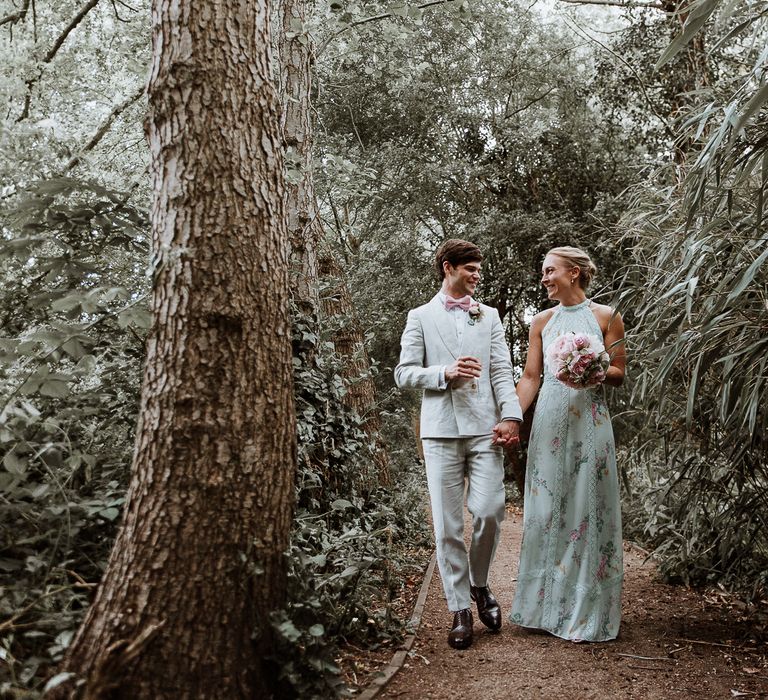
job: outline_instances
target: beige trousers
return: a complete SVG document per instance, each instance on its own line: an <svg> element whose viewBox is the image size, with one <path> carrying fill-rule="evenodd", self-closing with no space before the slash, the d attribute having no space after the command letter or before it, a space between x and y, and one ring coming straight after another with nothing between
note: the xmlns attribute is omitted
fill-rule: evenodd
<svg viewBox="0 0 768 700"><path fill-rule="evenodd" d="M436 541L436 555L449 610L456 611L471 607L470 584L481 587L488 585L488 574L499 539L500 527L505 515L504 469L502 448L491 445L491 434L476 437L458 438L426 438L422 440ZM464 510L465 478L467 507L472 517L473 525L469 556L464 543Z"/></svg>

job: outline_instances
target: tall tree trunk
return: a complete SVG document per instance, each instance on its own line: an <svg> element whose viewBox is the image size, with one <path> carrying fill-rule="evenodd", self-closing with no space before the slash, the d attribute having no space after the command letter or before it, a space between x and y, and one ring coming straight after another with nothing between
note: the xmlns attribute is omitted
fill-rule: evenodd
<svg viewBox="0 0 768 700"><path fill-rule="evenodd" d="M376 446L370 470L360 476L361 486L368 489L389 482L389 461L380 437L380 421L375 395L375 386L370 375L370 361L364 346L362 330L356 321L353 303L341 269L336 263L330 248L318 253L324 232L316 201L313 174L313 155L314 137L311 107L312 82L314 65L312 36L304 30L307 12L307 0L281 0L281 33L279 40L281 93L283 101L281 125L287 152L288 178L285 201L289 234L291 242L291 287L294 301L301 312L319 324L320 315L332 318L345 317L344 327L333 336L333 343L344 362L345 376L349 381L349 390L344 400L364 418L363 428ZM332 278L332 289L322 302L319 295L320 275Z"/></svg>
<svg viewBox="0 0 768 700"><path fill-rule="evenodd" d="M373 460L359 477L360 484L364 490L370 490L379 485L386 485L390 482L389 459L380 431L381 423L376 399L375 384L371 372L370 360L364 342L364 334L356 316L353 302L342 269L338 264L330 247L325 245L319 259L320 274L330 283L322 299L324 316L337 328L333 335L333 342L336 350L344 362L344 377L347 382L346 404L355 410L363 419L363 429L371 442Z"/></svg>
<svg viewBox="0 0 768 700"><path fill-rule="evenodd" d="M282 0L280 10L280 31L278 43L280 59L280 84L282 104L281 127L286 151L287 179L285 193L285 207L291 247L291 288L294 301L300 312L317 324L320 311L317 250L323 231L316 204L313 174L313 136L311 94L314 65L312 36L304 29L307 13L306 0Z"/></svg>
<svg viewBox="0 0 768 700"><path fill-rule="evenodd" d="M283 168L275 90L271 82L267 1L153 0L153 63L149 89L148 139L151 147L155 198L152 213L153 245L157 266L153 297L154 328L149 341L133 471L122 525L100 589L61 667L84 681L85 698L269 698L272 672L265 659L271 650L269 612L280 605L285 588L283 554L288 544L296 453L288 305L288 247L283 208Z"/></svg>
<svg viewBox="0 0 768 700"><path fill-rule="evenodd" d="M688 43L680 53L678 61L665 67L665 73L674 97L671 104L671 117L676 120L680 120L687 115L697 92L711 84L712 72L706 47L706 31L703 27ZM689 0L667 0L663 3L670 20L671 32L670 41L682 31L689 16ZM684 165L694 144L687 132L674 145L674 159L677 164Z"/></svg>

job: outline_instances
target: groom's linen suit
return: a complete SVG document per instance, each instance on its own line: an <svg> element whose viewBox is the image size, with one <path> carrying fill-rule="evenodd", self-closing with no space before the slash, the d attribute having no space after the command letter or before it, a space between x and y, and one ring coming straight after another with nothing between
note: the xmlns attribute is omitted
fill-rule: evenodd
<svg viewBox="0 0 768 700"><path fill-rule="evenodd" d="M503 450L492 444L492 428L502 419L523 420L514 384L510 357L498 311L481 303L479 319L458 308L447 311L444 305L445 296L441 292L426 304L410 311L402 337L400 361L395 369L395 381L399 387L423 389L420 426L436 539L437 557L449 610L456 611L470 607L470 584L485 587L504 516ZM445 368L462 356L476 357L483 367L479 378L445 381ZM464 474L468 480L467 505L473 517L473 532L468 559L463 537Z"/></svg>

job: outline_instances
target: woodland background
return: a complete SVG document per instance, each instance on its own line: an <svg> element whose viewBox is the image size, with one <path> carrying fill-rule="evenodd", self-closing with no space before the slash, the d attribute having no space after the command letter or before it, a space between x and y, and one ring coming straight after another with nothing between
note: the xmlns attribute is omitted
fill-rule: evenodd
<svg viewBox="0 0 768 700"><path fill-rule="evenodd" d="M407 614L404 591L420 577L430 546L412 419L418 397L396 393L391 376L406 311L432 296L431 258L438 243L448 237L469 238L486 251L480 297L503 315L517 372L524 364L528 317L547 303L538 283L541 258L553 245L576 244L591 252L601 270L592 297L619 307L628 327L629 381L611 396L624 498L625 536L656 553L663 576L687 585L719 585L738 594L748 615L765 610L768 564L768 239L762 213L768 178L768 9L756 0L679 0L581 3L456 0L407 4L335 0L307 4L287 1L274 10L275 79L281 90L287 179L299 204L291 211L293 360L298 462L285 604L272 615L284 695L328 697L341 690L337 661L345 643L369 647L399 640ZM133 451L152 282L163 262L150 256L148 150L143 132L149 53L150 4L141 0L5 0L0 3L0 142L0 451L0 693L36 698L65 653L104 568L121 514ZM519 497L510 471L510 499Z"/></svg>

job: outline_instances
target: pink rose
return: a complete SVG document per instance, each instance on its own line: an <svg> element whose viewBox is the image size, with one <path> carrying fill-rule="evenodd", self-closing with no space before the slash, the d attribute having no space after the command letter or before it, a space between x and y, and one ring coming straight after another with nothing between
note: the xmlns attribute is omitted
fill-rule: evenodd
<svg viewBox="0 0 768 700"><path fill-rule="evenodd" d="M587 336L583 334L578 334L574 336L573 341L574 346L578 349L581 349L589 346L589 340Z"/></svg>

